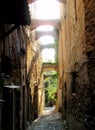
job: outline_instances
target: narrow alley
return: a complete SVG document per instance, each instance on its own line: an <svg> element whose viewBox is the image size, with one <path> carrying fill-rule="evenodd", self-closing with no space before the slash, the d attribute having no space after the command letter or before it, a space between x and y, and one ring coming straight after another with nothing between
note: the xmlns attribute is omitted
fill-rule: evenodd
<svg viewBox="0 0 95 130"><path fill-rule="evenodd" d="M1 0L0 3L0 130L95 130L95 0Z"/></svg>
<svg viewBox="0 0 95 130"><path fill-rule="evenodd" d="M55 107L46 107L42 115L38 115L40 116L35 120L34 121L32 124L32 125L29 126L27 130L66 130L67 128L64 123L61 116L61 113L57 112L55 112Z"/></svg>

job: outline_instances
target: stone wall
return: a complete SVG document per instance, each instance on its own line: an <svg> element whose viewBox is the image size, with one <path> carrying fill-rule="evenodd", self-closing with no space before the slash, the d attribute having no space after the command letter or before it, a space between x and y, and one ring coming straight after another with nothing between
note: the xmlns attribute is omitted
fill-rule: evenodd
<svg viewBox="0 0 95 130"><path fill-rule="evenodd" d="M28 96L29 107L28 105L29 109L29 113L32 113L30 114L29 115L29 120L30 122L37 118L40 112L41 113L43 111L44 105L44 99L43 101L44 95L43 96L44 92L43 84L42 66L42 60L40 46L38 42L39 41L35 41L35 31L32 31L32 34L30 34L32 38L32 42L27 44L27 81L28 85L27 83L29 98ZM41 98L41 102L40 100Z"/></svg>
<svg viewBox="0 0 95 130"><path fill-rule="evenodd" d="M85 22L86 36L86 44L90 50L90 46L94 47L92 46L94 46L95 38L94 34L95 32L95 27L94 29L95 23L95 10L94 6L95 8L95 4L94 0L89 1L89 0L85 1L84 2L85 16Z"/></svg>
<svg viewBox="0 0 95 130"><path fill-rule="evenodd" d="M61 45L63 49L62 54L63 65L62 63L63 68L61 67L62 69L61 74L63 71L63 83L61 82L63 85L63 87L66 81L68 94L68 97L71 91L72 90L68 90L69 87L70 89L71 80L72 82L71 74L73 71L77 71L82 64L86 59L86 57L83 53L85 45L85 28L84 17L83 2L78 0L76 4L74 0L72 1L68 0L65 5L62 5L63 11L62 9L61 18L61 38L60 36L61 42L58 44L62 44ZM78 12L79 10L80 12ZM81 8L81 11L80 10ZM59 48L60 50L60 47ZM60 67L60 64L59 65Z"/></svg>
<svg viewBox="0 0 95 130"><path fill-rule="evenodd" d="M20 91L15 91L15 100L14 98L15 107L14 105L15 110L15 114L14 119L15 117L15 123L11 122L12 123L16 130L17 129L23 130L27 127L27 123L33 121L43 109L44 100L43 99L44 89L42 85L42 89L39 89L43 81L42 72L42 60L40 50L40 46L38 42L39 41L35 41L35 31L31 31L30 27L25 27L19 26L19 27L15 29L15 30L2 40L0 42L0 73L6 73L4 74L10 76L10 78L6 79L5 84L2 85L9 85L13 84L19 86L21 86ZM0 28L0 36L2 36L4 34L14 26L14 25L7 24L5 25L1 25ZM1 113L0 120L0 125L2 120L2 127L4 127L4 123L2 119L3 118L2 114ZM38 102L38 98L39 99L42 98L42 102ZM6 128L2 128L5 129L10 129L6 124ZM11 110L12 105L9 105ZM9 120L9 122L10 124L10 121L14 121L13 120ZM0 107L0 113L1 111L1 105ZM6 121L8 121L8 118L6 118ZM40 91L40 95L39 93ZM1 99L1 95L0 97ZM1 125L0 127L1 129Z"/></svg>
<svg viewBox="0 0 95 130"><path fill-rule="evenodd" d="M63 75L62 80L64 82L60 82L63 86L63 107L62 105L63 111L63 118L69 122L70 129L75 130L79 128L80 129L85 129L84 127L85 125L86 129L91 129L95 127L94 124L94 115L93 111L95 106L94 99L95 96L94 91L95 85L94 80L95 72L94 74L95 67L94 63L95 53L94 45L95 37L95 29L94 25L95 15L95 4L94 0L88 1L90 0L85 1L81 0L67 0L65 5L60 6L64 9L60 11L62 11L61 16L61 40L60 44L62 44L63 48L62 55L63 53Z"/></svg>

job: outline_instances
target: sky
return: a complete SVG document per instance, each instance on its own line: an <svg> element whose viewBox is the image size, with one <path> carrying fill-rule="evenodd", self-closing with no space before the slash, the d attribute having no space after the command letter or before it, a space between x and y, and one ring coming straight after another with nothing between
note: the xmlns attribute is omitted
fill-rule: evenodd
<svg viewBox="0 0 95 130"><path fill-rule="evenodd" d="M59 19L60 17L60 12L59 14L60 10L59 12L60 8L60 5L58 1L54 0L40 0L35 2L36 6L36 10L37 9L35 14L36 14L37 19Z"/></svg>
<svg viewBox="0 0 95 130"><path fill-rule="evenodd" d="M43 32L49 31L53 31L54 29L55 28L51 25L43 25L36 28L37 31L45 31Z"/></svg>
<svg viewBox="0 0 95 130"><path fill-rule="evenodd" d="M42 52L42 56L43 62L52 62L52 64L55 60L55 50L52 48L48 49L44 49ZM38 40L40 41L42 45L53 44L54 44L54 37L47 35L42 37Z"/></svg>
<svg viewBox="0 0 95 130"><path fill-rule="evenodd" d="M40 41L42 45L46 45L49 44L54 43L54 37L49 35L45 35L47 36L40 37L39 40Z"/></svg>
<svg viewBox="0 0 95 130"><path fill-rule="evenodd" d="M49 19L47 20L52 19L59 19L60 17L60 5L58 1L56 0L39 0L37 1L30 4L29 3L29 7L32 19L33 18L42 19L42 20L47 19L45 20Z"/></svg>
<svg viewBox="0 0 95 130"><path fill-rule="evenodd" d="M49 62L54 63L55 61L55 50L52 48L48 49L44 49L42 52L43 63L44 62Z"/></svg>

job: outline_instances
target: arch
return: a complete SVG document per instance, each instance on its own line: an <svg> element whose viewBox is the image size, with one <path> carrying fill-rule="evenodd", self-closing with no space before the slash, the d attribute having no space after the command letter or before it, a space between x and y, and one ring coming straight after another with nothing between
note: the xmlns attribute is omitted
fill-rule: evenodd
<svg viewBox="0 0 95 130"><path fill-rule="evenodd" d="M43 25L51 25L55 27L53 28L59 29L60 27L60 20L59 19L53 20L42 20L32 19L31 28L31 30L35 29L40 26Z"/></svg>
<svg viewBox="0 0 95 130"><path fill-rule="evenodd" d="M52 68L51 70L46 70L42 73L45 73L43 74L51 72L57 73L57 71L56 70Z"/></svg>
<svg viewBox="0 0 95 130"><path fill-rule="evenodd" d="M54 63L43 63L42 68L42 70L43 72L52 70L57 71L58 71L58 66Z"/></svg>
<svg viewBox="0 0 95 130"><path fill-rule="evenodd" d="M48 35L55 37L53 38L58 38L58 34L54 31L50 31L46 32L43 31L39 32L37 31L35 35L36 35L35 40L37 40L42 37Z"/></svg>

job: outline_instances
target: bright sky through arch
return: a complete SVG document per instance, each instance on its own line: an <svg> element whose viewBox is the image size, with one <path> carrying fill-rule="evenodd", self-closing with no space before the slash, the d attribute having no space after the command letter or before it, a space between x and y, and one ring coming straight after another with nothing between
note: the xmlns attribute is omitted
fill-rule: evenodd
<svg viewBox="0 0 95 130"><path fill-rule="evenodd" d="M46 20L60 19L60 2L59 2L56 0L39 0L35 2L30 5L31 14L31 18L35 19ZM51 48L52 49L45 49L42 53L43 61L47 60L50 61L54 62L55 56L55 50ZM39 40L41 44L41 45L54 44L55 40L54 42L54 37L52 36L44 36L39 39ZM52 31L53 29L52 27L48 27L45 25L41 27L40 25L38 28L35 29L38 31Z"/></svg>
<svg viewBox="0 0 95 130"><path fill-rule="evenodd" d="M37 26L36 31L42 31L46 32L49 31L53 31L54 27L51 25L42 25L38 27Z"/></svg>
<svg viewBox="0 0 95 130"><path fill-rule="evenodd" d="M54 37L49 35L48 35L41 37L39 40L42 45L53 44L54 42Z"/></svg>
<svg viewBox="0 0 95 130"><path fill-rule="evenodd" d="M59 19L60 17L60 12L59 14L60 10L59 12L60 8L60 5L58 1L54 0L40 0L35 2L36 4L36 9L37 7L36 14L36 18L39 19L44 19L42 20L46 19L44 20L51 19Z"/></svg>
<svg viewBox="0 0 95 130"><path fill-rule="evenodd" d="M42 52L43 63L44 62L49 62L54 63L55 61L55 50L51 48L49 49L44 49Z"/></svg>

